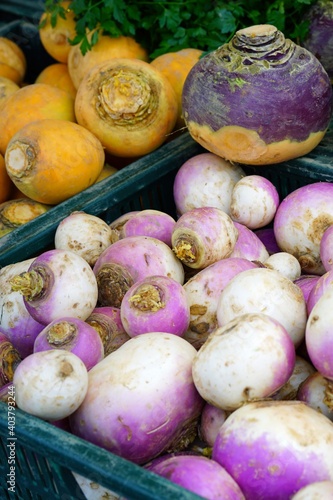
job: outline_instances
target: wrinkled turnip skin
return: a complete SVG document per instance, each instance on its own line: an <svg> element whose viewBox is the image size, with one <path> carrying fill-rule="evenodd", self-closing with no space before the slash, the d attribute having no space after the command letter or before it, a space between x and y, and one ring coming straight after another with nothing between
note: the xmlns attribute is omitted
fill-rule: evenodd
<svg viewBox="0 0 333 500"><path fill-rule="evenodd" d="M184 83L182 104L185 122L192 137L209 151L229 160L241 163L258 165L273 164L304 155L313 149L321 140L325 134L329 124L332 112L332 89L330 80L322 65L313 54L284 37L274 26L260 25L238 31L231 41L200 59L190 71Z"/></svg>
<svg viewBox="0 0 333 500"><path fill-rule="evenodd" d="M188 341L198 350L205 341L208 336L217 326L217 315L216 315L218 299L222 290L235 275L245 270L256 268L255 264L246 259L234 257L230 258L222 259L200 271L196 274L184 284L184 288L190 309L190 322L189 327L184 337Z"/></svg>
<svg viewBox="0 0 333 500"><path fill-rule="evenodd" d="M333 310L332 306L333 300L333 289L331 288L324 293L312 309L307 322L305 334L305 341L308 354L312 363L319 372L325 377L333 381Z"/></svg>
<svg viewBox="0 0 333 500"><path fill-rule="evenodd" d="M190 319L190 311L185 290L181 284L171 278L164 276L150 276L135 283L126 293L121 303L121 320L124 327L130 337L151 332L159 331L173 334L183 336L189 325ZM149 295L153 292L153 296Z"/></svg>
<svg viewBox="0 0 333 500"><path fill-rule="evenodd" d="M3 267L0 271L0 327L20 354L23 359L33 352L33 347L35 339L45 325L35 320L29 313L24 304L23 296L19 292L11 291L10 279L19 273L27 271L34 259L29 259Z"/></svg>
<svg viewBox="0 0 333 500"><path fill-rule="evenodd" d="M274 232L277 243L281 250L292 254L299 260L303 273L320 275L324 273L325 269L320 258L320 241L326 229L333 224L333 184L325 182L316 182L305 186L301 187L288 194L281 202L276 212L274 220Z"/></svg>
<svg viewBox="0 0 333 500"><path fill-rule="evenodd" d="M224 287L219 297L217 307L217 318L219 326L223 326L230 321L242 314L253 313L265 313L281 323L285 328L289 334L295 346L298 347L302 342L304 338L307 316L307 312L304 297L300 288L287 278L275 270L264 268L250 269L238 274Z"/></svg>
<svg viewBox="0 0 333 500"><path fill-rule="evenodd" d="M247 259L251 261L258 261L262 263L266 262L269 256L269 254L265 246L261 240L257 236L254 231L248 228L244 225L234 221L234 225L238 231L238 238L236 242L232 252L228 258L242 258Z"/></svg>
<svg viewBox="0 0 333 500"><path fill-rule="evenodd" d="M221 209L230 215L230 206L232 190L236 182L246 174L241 167L237 165L233 165L220 157L211 153L201 153L187 160L179 169L175 177L173 188L173 192L177 213L181 215L191 209L206 206L213 206Z"/></svg>
<svg viewBox="0 0 333 500"><path fill-rule="evenodd" d="M185 448L191 441L188 434L194 439L198 421L204 402L194 386L191 370L196 349L182 338L172 334L154 332L135 336L95 366L89 373L89 385L87 395L81 406L71 417L71 426L73 433L122 457L139 464L144 464L163 452L178 451Z"/></svg>
<svg viewBox="0 0 333 500"><path fill-rule="evenodd" d="M247 500L265 500L269 498L276 500L286 500L304 486L313 482L333 479L333 456L332 452L333 438L333 425L331 421L317 411L298 401L262 401L248 404L234 411L221 427L213 448L212 458L222 465L236 481L242 490Z"/></svg>
<svg viewBox="0 0 333 500"><path fill-rule="evenodd" d="M295 350L292 340L282 325L266 314L245 314L238 317L212 332L208 339L198 352L193 362L193 380L201 396L209 403L226 411L233 411L248 401L269 397L287 382L292 373L295 363Z"/></svg>
<svg viewBox="0 0 333 500"><path fill-rule="evenodd" d="M152 472L166 478L188 490L193 492L208 500L245 500L243 493L236 482L222 466L213 460L203 456L189 455L180 455L167 458L158 462L150 468Z"/></svg>
<svg viewBox="0 0 333 500"><path fill-rule="evenodd" d="M221 259L229 257L237 241L238 232L229 215L221 209L214 207L199 207L188 211L178 218L172 233L172 249L180 260L186 265L191 268L198 269L202 269L215 262Z"/></svg>
<svg viewBox="0 0 333 500"><path fill-rule="evenodd" d="M73 316L85 320L96 306L98 293L98 289L96 279L90 265L81 257L73 252L60 249L55 249L44 252L34 259L29 268L28 272L40 269L48 275L48 283L45 294L30 301L24 297L24 304L28 311L35 320L45 325L56 319L65 316Z"/></svg>

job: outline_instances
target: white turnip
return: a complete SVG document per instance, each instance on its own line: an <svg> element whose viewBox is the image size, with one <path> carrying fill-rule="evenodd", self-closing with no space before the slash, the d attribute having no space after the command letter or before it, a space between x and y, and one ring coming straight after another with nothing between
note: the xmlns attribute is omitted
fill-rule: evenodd
<svg viewBox="0 0 333 500"><path fill-rule="evenodd" d="M284 276L288 278L293 281L297 280L301 275L301 267L299 262L296 257L286 252L276 252L275 254L271 255L266 259L264 263L265 267L270 269L274 269L279 272Z"/></svg>
<svg viewBox="0 0 333 500"><path fill-rule="evenodd" d="M324 377L321 373L316 371L308 376L301 384L297 392L297 399L304 402L313 408L320 412L333 421L333 382Z"/></svg>

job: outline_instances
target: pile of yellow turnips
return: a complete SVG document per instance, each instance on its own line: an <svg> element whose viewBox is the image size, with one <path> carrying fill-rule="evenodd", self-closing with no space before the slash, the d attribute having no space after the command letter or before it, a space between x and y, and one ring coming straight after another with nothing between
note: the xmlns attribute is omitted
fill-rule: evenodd
<svg viewBox="0 0 333 500"><path fill-rule="evenodd" d="M78 45L71 45L68 40L75 37L75 23L73 13L68 9L65 19L59 17L55 27L51 26L49 14L44 13L41 20L45 21L39 31L42 45L55 62L44 68L34 82L25 82L27 63L24 53L18 45L8 38L0 37L0 203L21 199L28 199L42 205L45 210L73 196L138 158L150 153L175 136L175 132L184 127L181 109L182 88L188 72L199 59L203 51L190 48L160 56L150 61L148 53L134 38L122 36L115 38L102 35L90 51L83 55ZM70 2L63 2L66 9Z"/></svg>

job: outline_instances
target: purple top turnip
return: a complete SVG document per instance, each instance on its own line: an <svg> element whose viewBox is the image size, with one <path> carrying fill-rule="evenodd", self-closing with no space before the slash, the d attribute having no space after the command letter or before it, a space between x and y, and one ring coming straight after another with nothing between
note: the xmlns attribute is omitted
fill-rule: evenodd
<svg viewBox="0 0 333 500"><path fill-rule="evenodd" d="M185 122L192 137L207 150L228 160L243 164L265 165L278 163L307 154L322 140L329 125L332 113L332 86L327 73L320 62L312 53L288 39L273 25L265 24L252 26L237 31L231 40L203 57L192 67L185 81L182 96L182 104Z"/></svg>
<svg viewBox="0 0 333 500"><path fill-rule="evenodd" d="M104 348L104 355L106 356L118 348L124 343L131 338L125 330L121 320L120 308L110 306L96 307L85 321L94 328L98 333L102 341Z"/></svg>

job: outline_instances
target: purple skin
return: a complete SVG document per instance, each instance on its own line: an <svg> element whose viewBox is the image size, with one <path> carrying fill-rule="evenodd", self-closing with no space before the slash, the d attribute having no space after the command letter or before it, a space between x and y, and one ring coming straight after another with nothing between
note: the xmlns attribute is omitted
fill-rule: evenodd
<svg viewBox="0 0 333 500"><path fill-rule="evenodd" d="M222 409L216 407L208 403L206 403L202 411L199 429L199 433L201 440L209 446L213 447L216 438L218 434L219 430L221 426L225 421L229 413Z"/></svg>
<svg viewBox="0 0 333 500"><path fill-rule="evenodd" d="M182 105L183 111L187 122L192 121L202 126L209 126L214 132L228 125L237 125L257 132L262 140L267 144L290 139L297 141L305 141L311 133L326 130L329 124L332 110L332 90L329 78L322 66L314 55L302 47L290 48L288 61L279 63L279 59L283 59L288 51L282 48L281 43L277 43L275 50L270 50L260 56L271 66L265 67L257 54L258 48L249 49L242 47L242 41L235 36L232 40L199 60L189 73L184 83ZM293 67L292 84L291 90L291 71Z"/></svg>
<svg viewBox="0 0 333 500"><path fill-rule="evenodd" d="M200 271L183 285L186 292L190 309L190 322L189 327L184 337L188 341L198 350L205 341L209 334L218 326L216 314L218 298L224 287L228 284L230 280L240 272L257 267L257 265L246 259L238 258L228 258L222 259Z"/></svg>
<svg viewBox="0 0 333 500"><path fill-rule="evenodd" d="M234 224L238 231L238 238L235 245L233 250L229 257L234 259L234 257L247 259L251 261L257 261L263 263L270 256L264 244L256 234L256 233L242 224L235 221L234 220Z"/></svg>
<svg viewBox="0 0 333 500"><path fill-rule="evenodd" d="M302 45L316 56L327 72L333 83L333 12L332 1L317 1L309 10L305 18L305 20L310 22L308 34L307 38L303 41Z"/></svg>
<svg viewBox="0 0 333 500"><path fill-rule="evenodd" d="M173 194L177 212L180 215L191 209L201 206L214 206L223 210L229 215L232 190L235 184L245 173L240 166L231 164L215 154L209 153L201 153L187 160L179 169L175 177L173 188Z"/></svg>
<svg viewBox="0 0 333 500"><path fill-rule="evenodd" d="M177 220L172 236L172 248L178 258L186 265L193 268L202 269L213 263L230 255L235 245L238 236L238 232L230 216L220 209L215 207L197 207L185 213Z"/></svg>
<svg viewBox="0 0 333 500"><path fill-rule="evenodd" d="M25 307L33 318L40 323L47 325L54 320L64 316L74 316L85 320L96 305L98 289L96 279L90 266L83 258L73 252L60 249L54 249L43 253L36 257L28 269L28 273L14 277L11 283L14 290L23 292ZM33 279L26 280L25 274L31 277L31 273L36 273L41 277L40 281Z"/></svg>
<svg viewBox="0 0 333 500"><path fill-rule="evenodd" d="M299 401L263 401L255 403L250 403L234 411L221 427L213 448L212 458L222 465L237 482L244 494L247 500L265 500L269 498L276 500L284 500L291 497L302 487L317 481L332 479L332 460L331 445L333 437L333 425L326 417Z"/></svg>
<svg viewBox="0 0 333 500"><path fill-rule="evenodd" d="M297 399L306 403L313 408L319 411L332 421L333 421L333 414L332 410L333 404L333 383L327 379L320 373L316 371L306 378L300 386L297 393Z"/></svg>
<svg viewBox="0 0 333 500"><path fill-rule="evenodd" d="M149 470L208 500L246 500L240 488L236 482L224 468L215 461L203 456L189 455L177 455L179 456L168 457L151 467Z"/></svg>
<svg viewBox="0 0 333 500"><path fill-rule="evenodd" d="M150 276L137 282L128 290L123 299L121 305L121 318L123 326L130 337L151 332L165 332L174 334L179 336L183 336L189 326L190 314L186 293L182 285L167 276Z"/></svg>
<svg viewBox="0 0 333 500"><path fill-rule="evenodd" d="M332 288L333 284L333 269L318 277L318 278L314 284L309 294L307 301L307 309L309 315L315 305L327 289Z"/></svg>
<svg viewBox="0 0 333 500"><path fill-rule="evenodd" d="M63 349L71 352L79 357L85 365L88 371L104 358L104 350L102 341L98 333L94 328L84 321L73 317L63 317L52 322L43 329L37 337L34 344L34 353L44 351L55 349Z"/></svg>
<svg viewBox="0 0 333 500"><path fill-rule="evenodd" d="M262 242L270 255L281 251L281 250L277 244L275 237L274 230L273 228L263 228L254 231L256 235Z"/></svg>
<svg viewBox="0 0 333 500"><path fill-rule="evenodd" d="M115 307L109 307L97 307L93 310L91 315L87 318L86 322L94 328L99 334L102 340L104 347L104 356L106 356L117 349L128 340L131 338L125 330L121 320L120 309Z"/></svg>
<svg viewBox="0 0 333 500"><path fill-rule="evenodd" d="M129 288L137 281L151 275L166 275L172 277L182 284L184 279L184 270L182 264L175 256L170 247L160 240L146 236L131 236L117 241L104 250L96 262L93 268L97 281L99 290L98 303L99 306L109 306L120 307L123 297Z"/></svg>
<svg viewBox="0 0 333 500"><path fill-rule="evenodd" d="M300 262L303 274L323 274L325 270L320 258L320 241L327 227L333 224L333 184L326 182L316 182L308 185L300 187L289 194L282 200L276 212L273 225L275 237L278 245L282 251L288 252L295 256Z"/></svg>
<svg viewBox="0 0 333 500"><path fill-rule="evenodd" d="M300 277L295 280L294 279L294 283L300 287L303 293L304 298L307 304L308 302L309 296L313 288L316 284L320 278L320 276L316 275L301 275Z"/></svg>
<svg viewBox="0 0 333 500"><path fill-rule="evenodd" d="M195 351L185 340L175 335L163 333L154 334L148 333L131 339L117 350L105 358L89 372L89 385L87 394L82 404L70 417L70 425L74 434L137 464L144 464L163 453L184 450L196 436L198 422L204 402L194 386L192 375L192 362Z"/></svg>
<svg viewBox="0 0 333 500"><path fill-rule="evenodd" d="M120 233L121 238L140 235L153 237L159 239L171 247L171 237L174 226L176 222L171 216L166 213L155 210L146 209L139 212L130 217L121 228Z"/></svg>

